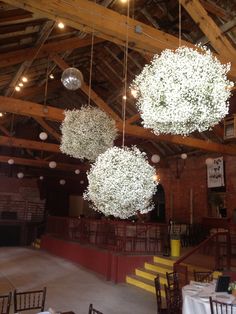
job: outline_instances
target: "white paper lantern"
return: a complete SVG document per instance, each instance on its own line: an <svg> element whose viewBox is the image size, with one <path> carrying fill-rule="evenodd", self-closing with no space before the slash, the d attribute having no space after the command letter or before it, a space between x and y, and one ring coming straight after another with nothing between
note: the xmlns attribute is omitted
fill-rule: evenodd
<svg viewBox="0 0 236 314"><path fill-rule="evenodd" d="M14 163L14 158L13 160L12 158L8 160L8 163L9 165L13 165Z"/></svg>
<svg viewBox="0 0 236 314"><path fill-rule="evenodd" d="M80 172L79 168L78 170L77 168L75 171L76 172L74 173L78 175Z"/></svg>
<svg viewBox="0 0 236 314"><path fill-rule="evenodd" d="M186 158L187 160L187 154L186 153L182 153L181 155L181 159L185 160Z"/></svg>
<svg viewBox="0 0 236 314"><path fill-rule="evenodd" d="M76 90L81 87L81 86L83 82L83 76L81 72L78 69L74 68L70 67L72 68L67 68L62 74L61 81L62 83L67 89L72 90Z"/></svg>
<svg viewBox="0 0 236 314"><path fill-rule="evenodd" d="M62 185L65 185L66 181L63 179L62 179L58 182Z"/></svg>
<svg viewBox="0 0 236 314"><path fill-rule="evenodd" d="M48 136L46 132L42 132L39 134L39 138L44 141L45 140L46 140Z"/></svg>
<svg viewBox="0 0 236 314"><path fill-rule="evenodd" d="M24 173L20 172L18 174L17 172L17 176L20 180L21 179L24 177Z"/></svg>
<svg viewBox="0 0 236 314"><path fill-rule="evenodd" d="M42 176L40 176L39 179L42 180L45 178Z"/></svg>
<svg viewBox="0 0 236 314"><path fill-rule="evenodd" d="M160 156L156 154L154 154L153 156L152 154L151 161L154 163L158 163L160 160Z"/></svg>
<svg viewBox="0 0 236 314"><path fill-rule="evenodd" d="M84 184L84 181L82 180L81 179L80 184Z"/></svg>
<svg viewBox="0 0 236 314"><path fill-rule="evenodd" d="M214 160L211 158L207 158L205 161L206 165L208 166L212 166L214 164Z"/></svg>
<svg viewBox="0 0 236 314"><path fill-rule="evenodd" d="M50 161L49 163L49 167L53 169L54 168L56 168L57 164L55 161Z"/></svg>

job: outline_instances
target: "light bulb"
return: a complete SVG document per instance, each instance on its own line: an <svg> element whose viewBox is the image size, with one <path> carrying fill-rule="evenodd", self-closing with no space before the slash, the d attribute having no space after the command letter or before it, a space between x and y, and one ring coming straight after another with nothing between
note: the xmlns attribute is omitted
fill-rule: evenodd
<svg viewBox="0 0 236 314"><path fill-rule="evenodd" d="M186 153L182 153L181 155L181 159L185 160L186 158L187 160L187 154Z"/></svg>
<svg viewBox="0 0 236 314"><path fill-rule="evenodd" d="M77 168L75 171L76 172L74 173L78 175L80 172L79 168L78 170Z"/></svg>
<svg viewBox="0 0 236 314"><path fill-rule="evenodd" d="M160 160L160 156L156 154L154 154L153 156L152 154L151 161L154 163L158 163Z"/></svg>
<svg viewBox="0 0 236 314"><path fill-rule="evenodd" d="M46 132L42 132L39 134L39 138L42 140L46 140L48 136Z"/></svg>
<svg viewBox="0 0 236 314"><path fill-rule="evenodd" d="M18 93L21 89L19 86L16 86L15 89Z"/></svg>
<svg viewBox="0 0 236 314"><path fill-rule="evenodd" d="M20 172L18 174L17 172L17 176L20 180L21 179L24 177L24 173Z"/></svg>
<svg viewBox="0 0 236 314"><path fill-rule="evenodd" d="M39 179L42 180L45 178L42 176L40 176Z"/></svg>
<svg viewBox="0 0 236 314"><path fill-rule="evenodd" d="M13 160L12 158L8 160L8 164L10 165L14 164L14 158Z"/></svg>
<svg viewBox="0 0 236 314"><path fill-rule="evenodd" d="M3 113L1 111L0 113L0 117L3 117Z"/></svg>
<svg viewBox="0 0 236 314"><path fill-rule="evenodd" d="M66 181L64 179L60 179L59 183L62 185L65 185Z"/></svg>
<svg viewBox="0 0 236 314"><path fill-rule="evenodd" d="M21 80L24 82L28 82L28 78L24 76L23 76Z"/></svg>
<svg viewBox="0 0 236 314"><path fill-rule="evenodd" d="M49 164L49 166L51 169L56 168L57 164L55 161L50 161Z"/></svg>
<svg viewBox="0 0 236 314"><path fill-rule="evenodd" d="M49 76L50 79L54 79L54 75L51 73Z"/></svg>
<svg viewBox="0 0 236 314"><path fill-rule="evenodd" d="M64 23L60 22L57 24L58 28L63 29L64 29L65 25Z"/></svg>
<svg viewBox="0 0 236 314"><path fill-rule="evenodd" d="M21 81L18 85L21 87L23 87L23 83Z"/></svg>

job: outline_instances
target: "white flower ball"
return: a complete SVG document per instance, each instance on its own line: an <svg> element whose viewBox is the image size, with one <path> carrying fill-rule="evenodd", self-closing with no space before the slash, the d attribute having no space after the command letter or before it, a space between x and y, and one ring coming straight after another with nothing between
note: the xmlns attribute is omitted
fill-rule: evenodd
<svg viewBox="0 0 236 314"><path fill-rule="evenodd" d="M87 190L84 194L84 198L92 202L94 209L103 213L107 216L110 215L124 219L136 214L138 213L136 212L145 213L153 209L152 198L156 191L156 183L153 178L157 171L147 162L146 154L141 152L136 148L123 148L114 147L109 149L98 157L87 174L88 178L88 185Z"/></svg>
<svg viewBox="0 0 236 314"><path fill-rule="evenodd" d="M135 79L131 87L138 91L137 104L138 109L143 120L144 127L152 129L155 134L179 134L184 136L195 131L201 132L206 130L217 124L228 112L229 105L230 89L234 84L227 79L227 73L230 68L230 64L222 65L212 53L204 47L196 49L185 47L180 47L174 51L167 49L163 51L160 55L155 55L151 63L145 66L142 71Z"/></svg>
<svg viewBox="0 0 236 314"><path fill-rule="evenodd" d="M45 140L49 137L48 136L46 132L42 132L39 134L39 138L44 141Z"/></svg>
<svg viewBox="0 0 236 314"><path fill-rule="evenodd" d="M160 160L160 156L156 154L154 154L153 156L152 154L151 161L154 163L158 163Z"/></svg>
<svg viewBox="0 0 236 314"><path fill-rule="evenodd" d="M50 161L49 164L49 166L51 169L56 168L57 164L55 161Z"/></svg>
<svg viewBox="0 0 236 314"><path fill-rule="evenodd" d="M61 141L60 150L64 153L72 157L81 159L83 160L85 158L91 161L95 161L98 155L105 152L109 148L113 146L113 143L117 135L117 130L115 125L115 121L109 117L106 113L98 108L93 107L89 106L84 106L79 110L71 110L65 111L65 118L61 126L61 130L62 134Z"/></svg>

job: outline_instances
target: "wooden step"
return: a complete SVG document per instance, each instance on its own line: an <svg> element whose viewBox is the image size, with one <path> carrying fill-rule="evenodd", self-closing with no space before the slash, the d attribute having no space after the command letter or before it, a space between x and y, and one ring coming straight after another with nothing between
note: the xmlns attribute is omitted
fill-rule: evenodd
<svg viewBox="0 0 236 314"><path fill-rule="evenodd" d="M139 279L141 278L135 275L131 275L133 276L126 276L126 283L128 283L135 286L150 292L154 294L156 293L155 290L154 282L152 282L143 278ZM161 296L164 297L165 295L165 293L163 289L161 291Z"/></svg>
<svg viewBox="0 0 236 314"><path fill-rule="evenodd" d="M169 258L162 257L158 256L154 256L154 263L161 264L162 264L166 266L173 267L173 265L176 261L176 260Z"/></svg>
<svg viewBox="0 0 236 314"><path fill-rule="evenodd" d="M153 282L157 275L157 272L154 272L150 270L147 271L145 268L136 268L135 270L135 274L136 276L144 278ZM160 282L162 285L167 284L167 281L165 277L161 275L160 276Z"/></svg>
<svg viewBox="0 0 236 314"><path fill-rule="evenodd" d="M147 261L144 265L144 268L147 270L149 270L157 273L160 274L166 275L166 272L172 272L173 270L174 269L167 265L168 266L166 266L162 264L152 263L147 263Z"/></svg>

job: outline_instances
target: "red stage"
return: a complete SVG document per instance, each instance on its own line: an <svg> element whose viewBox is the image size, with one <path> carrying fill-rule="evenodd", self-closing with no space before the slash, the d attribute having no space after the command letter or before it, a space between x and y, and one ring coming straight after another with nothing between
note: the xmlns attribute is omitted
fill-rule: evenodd
<svg viewBox="0 0 236 314"><path fill-rule="evenodd" d="M41 248L45 250L54 255L64 258L80 265L103 276L108 280L115 282L125 282L126 275L134 273L135 268L142 267L144 263L152 260L152 255L127 255L119 253L112 251L99 249L93 246L94 247L83 245L77 242L68 241L48 235L43 235L41 243Z"/></svg>

